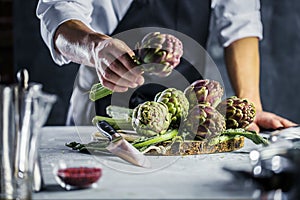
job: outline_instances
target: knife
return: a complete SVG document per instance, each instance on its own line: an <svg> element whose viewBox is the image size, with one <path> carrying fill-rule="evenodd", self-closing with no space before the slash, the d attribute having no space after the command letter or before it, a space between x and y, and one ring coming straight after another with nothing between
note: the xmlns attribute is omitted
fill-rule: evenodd
<svg viewBox="0 0 300 200"><path fill-rule="evenodd" d="M150 168L151 164L149 160L147 159L145 155L144 155L128 142L113 128L111 126L109 123L103 120L104 121L100 121L95 124L97 128L100 132L101 133L110 140L110 142L106 149L113 154L133 164L141 167Z"/></svg>
<svg viewBox="0 0 300 200"><path fill-rule="evenodd" d="M283 128L277 129L271 132L269 132L270 136L270 140L274 142L277 141L278 138L287 140L291 140L292 142L299 141L300 139L300 126L298 125L290 127L286 128Z"/></svg>

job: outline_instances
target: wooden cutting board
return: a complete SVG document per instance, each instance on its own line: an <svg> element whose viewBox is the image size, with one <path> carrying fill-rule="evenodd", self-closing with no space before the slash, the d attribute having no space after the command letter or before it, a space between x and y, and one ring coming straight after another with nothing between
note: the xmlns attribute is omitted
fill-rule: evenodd
<svg viewBox="0 0 300 200"><path fill-rule="evenodd" d="M200 141L188 141L176 142L172 145L170 149L167 150L165 154L161 154L154 150L152 150L146 153L146 155L157 155L172 156L176 156L181 155L179 156L191 155L210 154L215 153L228 152L240 149L244 146L244 137L236 137L220 143L219 143L215 145L210 145L206 142Z"/></svg>
<svg viewBox="0 0 300 200"><path fill-rule="evenodd" d="M245 137L241 136L239 137L235 137L219 143L215 145L211 145L206 141L187 140L183 141L174 142L171 147L164 154L160 153L159 153L155 150L148 151L145 155L155 155L172 156L176 156L181 155L179 156L191 155L210 154L215 153L228 152L240 149L244 146L244 138ZM102 134L101 134L97 132L92 135L92 138L104 138ZM163 143L159 144L166 147L171 144L169 143ZM126 139L127 135L121 133L122 137Z"/></svg>

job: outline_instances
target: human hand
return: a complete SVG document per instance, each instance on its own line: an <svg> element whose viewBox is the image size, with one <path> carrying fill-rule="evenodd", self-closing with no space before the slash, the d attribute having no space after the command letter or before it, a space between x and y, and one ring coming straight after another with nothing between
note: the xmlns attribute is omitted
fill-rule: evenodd
<svg viewBox="0 0 300 200"><path fill-rule="evenodd" d="M258 111L256 114L256 116L254 122L250 124L251 125L247 128L250 130L254 130L253 131L259 132L261 128L268 129L289 128L288 127L296 126L297 124L277 115L276 114L264 111Z"/></svg>
<svg viewBox="0 0 300 200"><path fill-rule="evenodd" d="M102 85L107 88L113 91L120 92L124 92L128 90L128 88L134 88L144 83L144 79L142 75L143 72L140 68L136 67L136 64L133 59L134 53L124 42L118 39L113 38L109 38L96 44L93 50L93 61L96 68L97 74Z"/></svg>
<svg viewBox="0 0 300 200"><path fill-rule="evenodd" d="M143 84L144 80L142 76L142 71L137 67L132 58L134 54L132 50L122 41L118 39L115 39L103 34L95 32L79 20L68 20L60 25L57 29L54 36L54 43L56 51L68 59L76 63L83 64L87 66L91 66L96 68L97 74L102 85L113 91L122 92L126 91L129 87L133 88Z"/></svg>

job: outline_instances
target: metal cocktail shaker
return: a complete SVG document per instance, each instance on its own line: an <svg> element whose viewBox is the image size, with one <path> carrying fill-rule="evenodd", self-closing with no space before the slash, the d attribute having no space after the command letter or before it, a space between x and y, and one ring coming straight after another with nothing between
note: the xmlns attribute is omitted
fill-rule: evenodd
<svg viewBox="0 0 300 200"><path fill-rule="evenodd" d="M0 167L1 171L0 194L0 199L30 199L32 190L37 191L41 189L42 180L40 164L38 160L39 133L40 129L44 124L56 99L55 95L46 94L42 90L42 85L37 83L28 83L28 72L24 70L18 73L19 84L5 85L0 85L0 141L0 152L1 160Z"/></svg>

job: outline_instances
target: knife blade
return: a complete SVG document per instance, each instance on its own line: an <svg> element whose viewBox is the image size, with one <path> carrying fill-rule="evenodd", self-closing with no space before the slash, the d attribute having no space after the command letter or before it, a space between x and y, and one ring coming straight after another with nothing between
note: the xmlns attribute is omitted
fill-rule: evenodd
<svg viewBox="0 0 300 200"><path fill-rule="evenodd" d="M298 141L300 140L300 127L298 124L297 126L293 126L291 127L278 129L274 131L270 132L270 137L271 141L277 141L277 139L282 139L289 140L293 142Z"/></svg>
<svg viewBox="0 0 300 200"><path fill-rule="evenodd" d="M117 156L137 166L148 168L150 168L151 164L147 157L139 151L122 137L115 129L111 127L111 125L107 122L103 120L104 121L100 121L95 124L97 128L100 132L101 133L110 140L110 143L106 148L108 151Z"/></svg>

